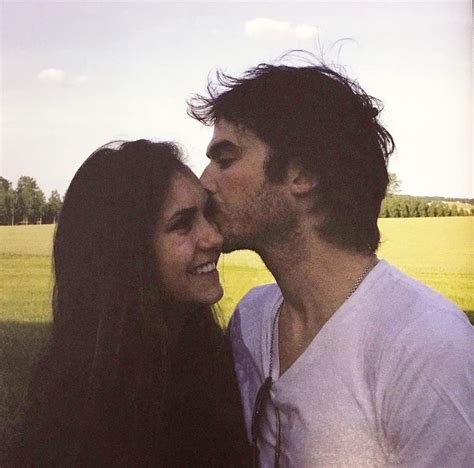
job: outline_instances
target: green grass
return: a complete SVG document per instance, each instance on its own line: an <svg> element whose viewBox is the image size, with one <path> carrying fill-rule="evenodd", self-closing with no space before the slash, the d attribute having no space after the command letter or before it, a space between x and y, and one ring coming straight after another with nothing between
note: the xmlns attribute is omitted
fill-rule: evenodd
<svg viewBox="0 0 474 468"><path fill-rule="evenodd" d="M380 258L385 258L402 270L444 294L458 304L464 311L474 311L474 217L380 219L379 224L382 234L382 242L378 254ZM51 256L53 225L38 226L0 226L0 321L38 322L50 320ZM219 268L226 295L220 303L224 315L228 315L241 297L253 286L274 280L256 253L247 250L221 256Z"/></svg>
<svg viewBox="0 0 474 468"><path fill-rule="evenodd" d="M0 256L7 255L21 255L44 256L50 257L51 256L54 225L28 225L26 226L0 226Z"/></svg>
<svg viewBox="0 0 474 468"><path fill-rule="evenodd" d="M12 429L20 418L19 405L25 394L32 368L48 337L51 317L50 298L52 284L51 273L51 255L53 226L0 226L0 422L0 447L6 442ZM444 294L458 304L474 320L474 217L381 219L379 223L382 233L382 242L379 255L406 272ZM242 251L222 256L219 268L226 295L220 303L224 323L228 318L236 303L251 287L274 280L256 254L248 251Z"/></svg>
<svg viewBox="0 0 474 468"><path fill-rule="evenodd" d="M50 299L50 293L52 282L50 269L51 265L51 257L26 255L2 255L0 259L1 270L0 299L1 320L37 322L35 321L44 321L49 319Z"/></svg>
<svg viewBox="0 0 474 468"><path fill-rule="evenodd" d="M22 417L23 404L25 401L33 368L39 356L46 346L50 331L50 322L31 322L1 321L0 326L0 434L0 463L3 449L8 446Z"/></svg>
<svg viewBox="0 0 474 468"><path fill-rule="evenodd" d="M382 240L378 255L396 266L401 270L414 277L451 299L469 315L470 319L474 322L474 217L447 217L445 218L426 218L380 219L378 224L382 234ZM258 256L252 252L243 251L224 255L220 265L221 277L226 293L222 303L224 312L229 313L244 293L257 284L274 281Z"/></svg>
<svg viewBox="0 0 474 468"><path fill-rule="evenodd" d="M382 234L382 244L379 252L379 256L388 260L402 270L442 293L455 302L474 319L474 217L447 217L440 218L380 219L379 224Z"/></svg>
<svg viewBox="0 0 474 468"><path fill-rule="evenodd" d="M51 257L53 226L0 226L0 404L0 447L6 446L14 428L21 419L21 403L25 397L33 366L46 344L50 329L50 293L52 285L51 268Z"/></svg>

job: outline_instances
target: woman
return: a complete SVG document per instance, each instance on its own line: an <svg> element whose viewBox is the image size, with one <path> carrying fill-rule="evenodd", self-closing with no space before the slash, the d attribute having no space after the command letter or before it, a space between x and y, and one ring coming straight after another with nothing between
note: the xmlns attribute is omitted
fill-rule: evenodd
<svg viewBox="0 0 474 468"><path fill-rule="evenodd" d="M223 334L214 317L210 306L224 294L215 268L223 239L211 221L206 195L198 180L180 160L180 150L173 144L140 140L102 147L90 156L77 172L66 194L54 241L54 266L53 331L48 351L40 363L32 383L31 401L14 466L162 466L166 467L237 466L244 464L247 450L240 413L240 404L229 352Z"/></svg>

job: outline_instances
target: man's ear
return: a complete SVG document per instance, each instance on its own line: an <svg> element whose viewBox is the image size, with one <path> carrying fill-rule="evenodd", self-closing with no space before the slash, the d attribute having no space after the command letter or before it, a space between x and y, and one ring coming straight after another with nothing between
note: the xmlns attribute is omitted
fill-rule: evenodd
<svg viewBox="0 0 474 468"><path fill-rule="evenodd" d="M290 165L288 172L288 179L289 187L290 191L293 195L298 196L306 195L313 191L317 186L318 182L317 178L309 173L299 166L294 165Z"/></svg>

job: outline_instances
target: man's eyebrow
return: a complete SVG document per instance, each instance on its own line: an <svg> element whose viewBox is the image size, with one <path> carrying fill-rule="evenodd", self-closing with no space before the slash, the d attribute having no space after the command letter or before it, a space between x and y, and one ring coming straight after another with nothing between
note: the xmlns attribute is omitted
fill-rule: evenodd
<svg viewBox="0 0 474 468"><path fill-rule="evenodd" d="M222 140L215 143L210 144L210 145L207 150L206 156L210 159L212 159L218 157L221 152L228 151L235 151L238 147L236 144L228 140Z"/></svg>

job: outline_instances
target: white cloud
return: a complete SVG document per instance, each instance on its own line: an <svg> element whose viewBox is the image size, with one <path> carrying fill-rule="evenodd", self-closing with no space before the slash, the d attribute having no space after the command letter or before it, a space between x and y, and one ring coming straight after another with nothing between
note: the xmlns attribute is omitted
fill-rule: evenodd
<svg viewBox="0 0 474 468"><path fill-rule="evenodd" d="M318 31L317 27L305 24L297 24L294 28L294 32L296 37L299 39L312 39L316 37L318 32Z"/></svg>
<svg viewBox="0 0 474 468"><path fill-rule="evenodd" d="M41 82L46 83L61 83L64 81L66 74L63 69L50 68L49 69L45 69L40 72L37 77Z"/></svg>
<svg viewBox="0 0 474 468"><path fill-rule="evenodd" d="M88 76L84 74L74 75L70 75L64 70L56 68L49 68L41 71L37 76L38 80L43 83L48 84L60 84L64 83L68 85L79 86L83 84L88 80Z"/></svg>
<svg viewBox="0 0 474 468"><path fill-rule="evenodd" d="M317 27L303 23L293 24L288 22L275 20L268 18L257 18L246 21L244 26L245 34L251 38L257 40L271 41L284 38L294 38L304 40L312 39L317 36L318 31Z"/></svg>
<svg viewBox="0 0 474 468"><path fill-rule="evenodd" d="M83 74L72 77L70 80L70 83L74 85L81 85L87 81L88 80L88 76L87 76Z"/></svg>
<svg viewBox="0 0 474 468"><path fill-rule="evenodd" d="M257 18L247 21L245 24L245 34L252 38L259 40L263 39L266 40L272 40L281 37L287 36L290 32L290 23L286 22L278 21L266 18Z"/></svg>

